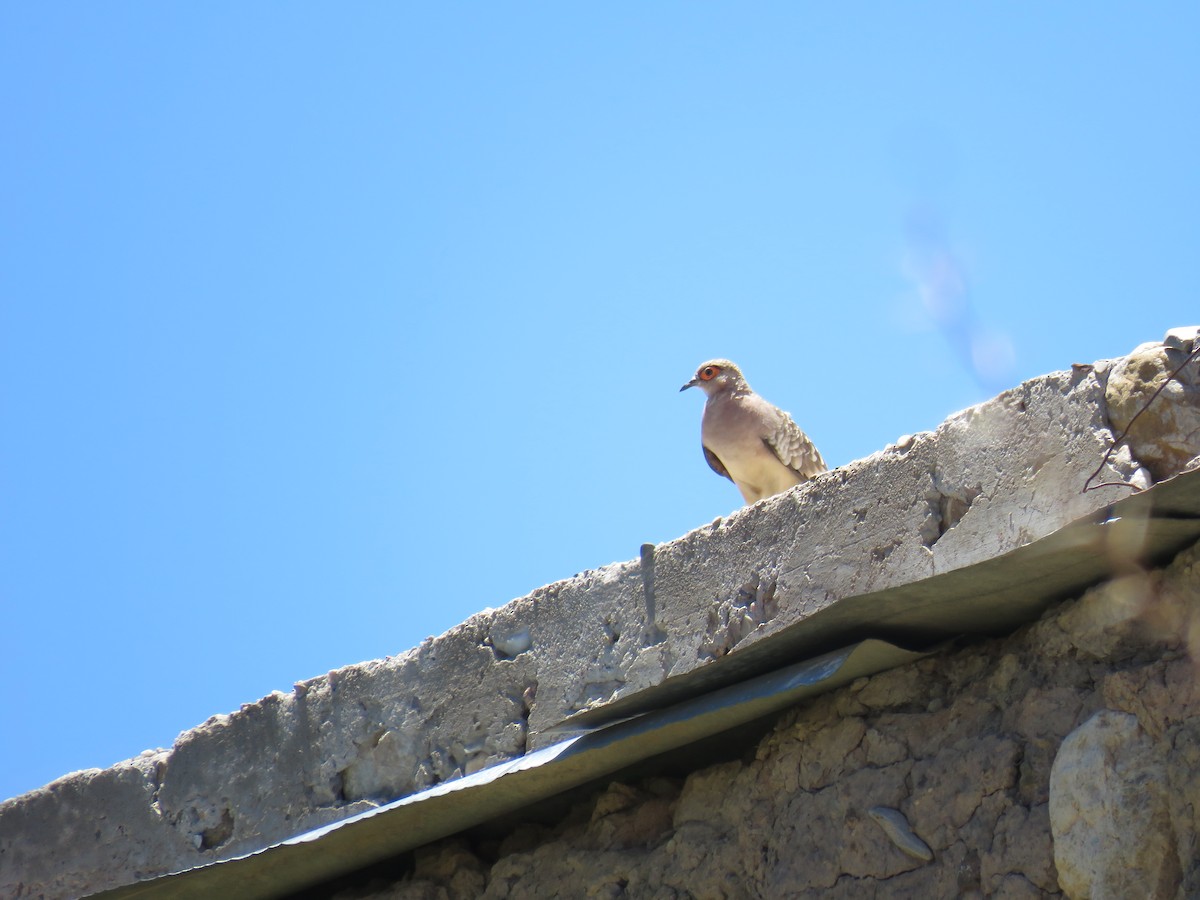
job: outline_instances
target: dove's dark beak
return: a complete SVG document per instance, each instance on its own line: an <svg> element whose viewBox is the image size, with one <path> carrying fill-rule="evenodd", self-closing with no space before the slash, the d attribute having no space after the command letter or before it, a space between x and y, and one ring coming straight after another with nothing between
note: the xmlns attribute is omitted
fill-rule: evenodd
<svg viewBox="0 0 1200 900"><path fill-rule="evenodd" d="M692 379L680 388L680 392L685 390L698 384L698 379Z"/></svg>

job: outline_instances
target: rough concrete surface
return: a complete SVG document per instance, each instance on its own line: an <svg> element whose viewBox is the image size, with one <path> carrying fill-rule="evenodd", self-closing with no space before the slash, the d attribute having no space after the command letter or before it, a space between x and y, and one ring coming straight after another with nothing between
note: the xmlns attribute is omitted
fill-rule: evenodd
<svg viewBox="0 0 1200 900"><path fill-rule="evenodd" d="M1181 898L1200 896L1200 681L1190 652L1200 621L1200 548L1197 544L1162 571L1127 576L1090 590L1008 637L977 642L857 682L780 716L772 731L742 758L701 768L681 778L657 776L597 788L557 821L517 824L501 839L459 836L422 848L398 881L360 879L329 888L335 900L446 900L561 897L702 898L1024 897Z"/></svg>
<svg viewBox="0 0 1200 900"><path fill-rule="evenodd" d="M611 701L704 665L746 642L759 640L844 597L902 584L995 556L1034 540L1112 501L1112 491L1080 492L1111 443L1106 395L1112 361L1036 378L947 420L934 432L907 436L884 450L657 547L645 548L641 558L583 573L481 614L399 656L358 664L299 684L183 733L170 750L155 751L109 769L75 773L0 806L0 896L67 897L236 856L548 743L537 733L580 709ZM1102 478L1146 486L1200 451L1191 435L1174 456L1158 452L1152 432L1137 450L1159 461L1149 470L1126 445L1111 455ZM884 831L865 811L852 833L856 842ZM915 811L885 791L868 805ZM1152 368L1124 366L1125 379L1154 378ZM1164 391L1159 402L1189 404L1195 396ZM1172 425L1169 440L1187 427Z"/></svg>

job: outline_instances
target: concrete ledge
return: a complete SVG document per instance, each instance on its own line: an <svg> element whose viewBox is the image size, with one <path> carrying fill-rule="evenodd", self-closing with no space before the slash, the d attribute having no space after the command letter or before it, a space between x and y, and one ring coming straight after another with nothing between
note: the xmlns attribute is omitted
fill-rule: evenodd
<svg viewBox="0 0 1200 900"><path fill-rule="evenodd" d="M1109 447L1103 383L1108 363L1041 377L948 419L936 432L921 434L642 554L653 562L650 598L637 571L622 569L606 577L594 574L547 588L561 605L535 613L539 665L538 698L529 723L534 733L545 729L569 712L628 695L724 655L743 642L759 640L843 598L893 587L979 562L1024 545L1120 498L1101 491L1081 494L1082 486ZM1148 475L1123 448L1106 468L1106 478L1150 485Z"/></svg>
<svg viewBox="0 0 1200 900"><path fill-rule="evenodd" d="M1114 489L1080 493L1111 444L1106 395L1110 361L1035 378L926 432L660 546L644 549L641 558L581 574L479 615L400 656L358 664L296 685L183 733L171 750L149 753L109 769L76 773L0 805L0 895L57 897L84 894L246 853L546 744L538 733L578 711L632 695L764 638L842 599L956 569L1022 546L1118 499ZM1106 465L1103 479L1147 486L1155 480L1125 446ZM1196 403L1194 392L1167 399L1183 406Z"/></svg>

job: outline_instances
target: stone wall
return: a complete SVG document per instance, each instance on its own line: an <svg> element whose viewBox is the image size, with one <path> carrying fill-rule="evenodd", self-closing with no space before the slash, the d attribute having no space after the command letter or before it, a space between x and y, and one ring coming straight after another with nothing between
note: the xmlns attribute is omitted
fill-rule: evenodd
<svg viewBox="0 0 1200 900"><path fill-rule="evenodd" d="M769 734L743 758L701 768L683 777L659 775L608 784L576 803L559 821L515 823L505 838L454 837L415 852L411 870L392 883L359 879L329 888L336 900L405 900L572 897L687 898L1039 897L1060 894L1081 898L1180 898L1200 896L1200 690L1195 659L1200 647L1200 548L1197 544L1163 570L1129 575L1090 590L1008 637L966 644L913 664L864 679L780 716Z"/></svg>

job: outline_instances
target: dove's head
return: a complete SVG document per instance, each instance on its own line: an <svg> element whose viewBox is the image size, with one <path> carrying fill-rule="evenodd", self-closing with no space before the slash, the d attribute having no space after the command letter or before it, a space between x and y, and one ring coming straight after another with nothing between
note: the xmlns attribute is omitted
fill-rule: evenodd
<svg viewBox="0 0 1200 900"><path fill-rule="evenodd" d="M681 392L691 387L699 387L710 397L723 391L748 390L748 386L740 370L735 363L726 359L712 359L700 365L694 377L680 388Z"/></svg>

